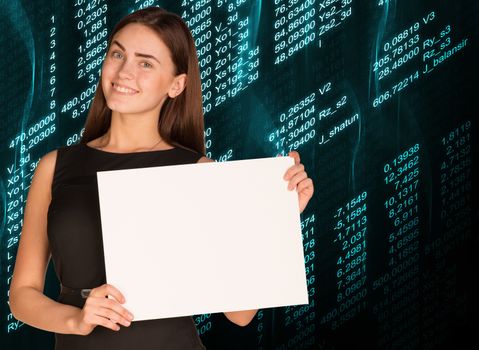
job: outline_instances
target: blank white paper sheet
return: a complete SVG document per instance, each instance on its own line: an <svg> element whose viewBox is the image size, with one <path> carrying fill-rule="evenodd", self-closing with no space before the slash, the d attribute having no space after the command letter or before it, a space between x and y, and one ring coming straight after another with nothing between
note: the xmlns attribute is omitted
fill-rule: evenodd
<svg viewBox="0 0 479 350"><path fill-rule="evenodd" d="M222 312L308 304L308 298L297 191L287 189L288 182L282 178L287 169L295 163L292 157L267 158L106 171L97 172L103 241L107 282L118 288L126 298L124 306L135 315L134 321Z"/></svg>

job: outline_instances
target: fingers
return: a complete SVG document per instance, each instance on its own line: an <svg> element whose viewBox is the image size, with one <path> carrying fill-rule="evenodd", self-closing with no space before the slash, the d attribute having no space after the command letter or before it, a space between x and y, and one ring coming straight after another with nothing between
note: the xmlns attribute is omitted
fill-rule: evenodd
<svg viewBox="0 0 479 350"><path fill-rule="evenodd" d="M92 323L111 329L115 331L119 331L120 330L120 326L116 323L108 319L101 316L95 315L93 315L92 319Z"/></svg>
<svg viewBox="0 0 479 350"><path fill-rule="evenodd" d="M82 316L80 322L80 328L84 331L80 334L87 335L97 326L100 325L113 330L118 331L120 328L116 320L119 320L119 316L113 315L113 311L107 309L96 304L95 299L100 299L94 297L92 298L88 298L82 310Z"/></svg>
<svg viewBox="0 0 479 350"><path fill-rule="evenodd" d="M86 314L85 321L94 322L99 325L101 325L114 330L119 330L118 323L128 327L133 319L133 315L127 309L119 304L126 301L121 292L113 286L108 284L101 285L103 286L92 289L85 303L84 309ZM109 295L112 295L114 299L104 298Z"/></svg>
<svg viewBox="0 0 479 350"><path fill-rule="evenodd" d="M119 305L116 301L100 297L101 298L93 297L85 303L84 309L85 313L85 322L91 323L93 319L98 320L93 316L99 316L114 323L119 323L125 326L129 326L134 317L126 309Z"/></svg>
<svg viewBox="0 0 479 350"><path fill-rule="evenodd" d="M295 164L296 165L300 164L300 156L298 152L296 151L292 151L290 152L289 152L288 156L292 157L294 158Z"/></svg>
<svg viewBox="0 0 479 350"><path fill-rule="evenodd" d="M112 310L118 315L128 321L130 321L133 319L133 315L127 309L123 307L115 301L110 299L104 299L106 300L101 300L101 303L103 307L108 308Z"/></svg>
<svg viewBox="0 0 479 350"><path fill-rule="evenodd" d="M98 287L91 290L90 295L96 297L101 297L99 296L105 297L109 295L113 296L119 303L123 303L126 301L123 295L117 288L112 285L108 284L102 284L104 285Z"/></svg>
<svg viewBox="0 0 479 350"><path fill-rule="evenodd" d="M301 164L294 165L289 168L288 169L285 174L284 177L285 180L289 180L290 179L298 173L302 171L304 171L305 168L304 165L300 163Z"/></svg>
<svg viewBox="0 0 479 350"><path fill-rule="evenodd" d="M126 327L130 326L131 322L128 316L120 310L120 311L115 309L104 307L100 307L96 310L99 312L95 314L98 316L104 317L115 323L119 323Z"/></svg>
<svg viewBox="0 0 479 350"><path fill-rule="evenodd" d="M303 180L307 178L307 173L304 171L302 171L293 176L289 182L288 186L288 190L293 190L297 185L299 183ZM298 191L299 193L299 188Z"/></svg>
<svg viewBox="0 0 479 350"><path fill-rule="evenodd" d="M300 181L296 189L298 193L302 192L303 190L308 189L310 192L311 190L311 196L314 192L314 187L313 182L311 178L307 178L306 180Z"/></svg>

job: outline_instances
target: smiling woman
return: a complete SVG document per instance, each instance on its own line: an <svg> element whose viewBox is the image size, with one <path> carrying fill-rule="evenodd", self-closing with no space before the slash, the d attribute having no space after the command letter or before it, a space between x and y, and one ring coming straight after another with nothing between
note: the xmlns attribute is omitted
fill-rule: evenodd
<svg viewBox="0 0 479 350"><path fill-rule="evenodd" d="M102 70L102 87L107 104L112 111L113 120L119 119L128 120L143 118L145 120L157 121L152 116L158 116L165 100L169 98L173 99L181 93L185 87L187 74L183 73L176 75L176 69L167 46L155 31L142 24L133 23L126 26L116 33L110 49L107 54Z"/></svg>
<svg viewBox="0 0 479 350"><path fill-rule="evenodd" d="M106 282L96 171L194 163L209 160L205 157L204 132L198 61L192 36L182 19L177 15L156 7L141 10L128 15L117 24L110 36L98 86L86 121L84 134L80 144L62 147L45 155L38 164L29 190L25 211L23 228L10 290L10 306L15 318L35 327L55 333L56 350L89 349L204 349L191 316L133 322L135 317L123 305L125 299L120 290ZM43 294L45 272L51 256L61 287L61 292L56 302ZM232 318L241 324L244 318Z"/></svg>
<svg viewBox="0 0 479 350"><path fill-rule="evenodd" d="M205 154L204 128L199 70L195 46L192 36L183 20L177 15L158 8L149 8L131 14L118 23L112 32L107 45L107 52L101 72L101 81L88 115L82 142L96 148L120 152L171 148L173 146L185 148ZM129 132L136 129L142 129L138 132ZM117 130L122 130L122 135L117 134ZM124 139L127 133L130 141ZM185 40L177 40L181 36Z"/></svg>
<svg viewBox="0 0 479 350"><path fill-rule="evenodd" d="M56 350L94 349L204 349L191 316L132 322L135 316L122 306L126 300L121 291L106 282L97 179L97 171L127 169L213 161L205 157L204 130L200 79L197 55L192 35L180 16L156 7L136 11L122 19L114 28L108 41L106 58L103 63L100 81L88 115L80 144L62 147L45 155L39 162L30 186L25 209L24 220L10 291L10 307L15 318L35 327L55 333ZM291 189L297 188L300 212L312 196L312 182L307 176L296 152L292 152L296 163L284 175ZM62 289L58 300L54 301L43 294L46 270L51 256ZM223 312L229 320L239 326L247 326L258 310Z"/></svg>

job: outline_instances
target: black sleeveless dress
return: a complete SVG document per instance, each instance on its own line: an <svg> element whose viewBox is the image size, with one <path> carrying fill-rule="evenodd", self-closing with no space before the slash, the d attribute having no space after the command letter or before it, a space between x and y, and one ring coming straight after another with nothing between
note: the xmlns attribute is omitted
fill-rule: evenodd
<svg viewBox="0 0 479 350"><path fill-rule="evenodd" d="M48 219L47 230L51 253L56 275L63 286L72 289L69 293L62 291L58 298L58 302L82 308L86 300L79 295L71 292L85 288L94 288L106 283L106 278L100 218L100 213L96 172L101 171L195 163L201 158L202 154L177 147L173 149L130 153L115 153L98 150L83 143L70 146L65 146L58 149L54 175L52 185L52 198L48 211ZM144 350L148 349L165 350L205 349L199 337L192 317L177 317L155 320L133 321L129 327L120 326L120 331L115 331L99 325L87 336L68 334L55 334L55 350L92 350L97 349L132 350Z"/></svg>

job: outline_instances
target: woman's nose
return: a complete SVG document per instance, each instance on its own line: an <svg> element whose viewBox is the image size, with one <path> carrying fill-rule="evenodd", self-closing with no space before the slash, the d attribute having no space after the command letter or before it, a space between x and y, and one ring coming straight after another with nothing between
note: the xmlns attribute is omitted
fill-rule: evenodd
<svg viewBox="0 0 479 350"><path fill-rule="evenodd" d="M120 78L127 79L132 79L134 76L134 72L132 63L126 62L125 62L121 65L120 69L118 73Z"/></svg>

